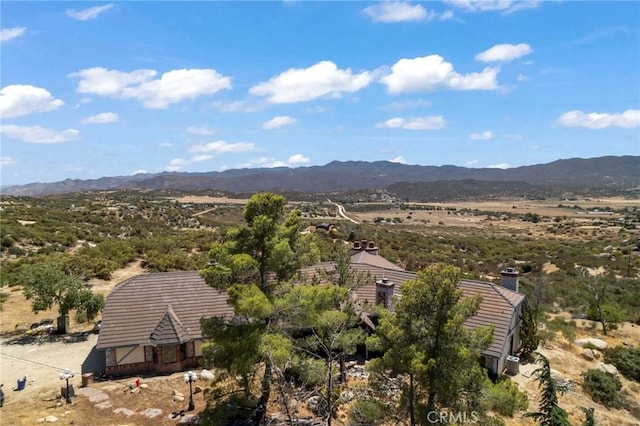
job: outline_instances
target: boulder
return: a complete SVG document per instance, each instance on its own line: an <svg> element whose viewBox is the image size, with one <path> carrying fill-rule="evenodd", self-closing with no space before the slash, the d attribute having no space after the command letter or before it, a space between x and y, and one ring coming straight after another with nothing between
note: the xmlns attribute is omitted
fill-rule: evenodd
<svg viewBox="0 0 640 426"><path fill-rule="evenodd" d="M592 349L585 349L581 352L581 356L585 359L591 361L595 359L595 356Z"/></svg>
<svg viewBox="0 0 640 426"><path fill-rule="evenodd" d="M199 386L195 386L193 392L194 394L199 393L203 391L203 388Z"/></svg>
<svg viewBox="0 0 640 426"><path fill-rule="evenodd" d="M185 396L179 395L175 395L173 399L175 403L176 402L183 402L185 398L183 397Z"/></svg>
<svg viewBox="0 0 640 426"><path fill-rule="evenodd" d="M41 420L45 423L53 423L58 421L58 419L56 416L50 415L45 417Z"/></svg>
<svg viewBox="0 0 640 426"><path fill-rule="evenodd" d="M214 378L214 374L208 370L204 369L200 372L200 378L204 380L213 380Z"/></svg>
<svg viewBox="0 0 640 426"><path fill-rule="evenodd" d="M596 347L599 350L603 350L607 348L608 344L604 341L600 339L594 338L585 338L581 339L574 340L574 344L580 347L584 347L585 344L589 343Z"/></svg>
<svg viewBox="0 0 640 426"><path fill-rule="evenodd" d="M618 374L618 372L617 368L613 365L604 363L605 362L599 362L596 368L609 374L614 375L614 376Z"/></svg>

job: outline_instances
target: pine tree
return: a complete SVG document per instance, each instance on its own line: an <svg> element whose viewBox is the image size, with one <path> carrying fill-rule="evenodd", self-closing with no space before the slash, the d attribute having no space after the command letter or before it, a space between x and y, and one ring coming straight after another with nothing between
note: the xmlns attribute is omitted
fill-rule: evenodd
<svg viewBox="0 0 640 426"><path fill-rule="evenodd" d="M541 390L541 400L538 412L530 413L526 413L525 416L534 418L542 426L571 426L568 418L568 414L564 409L559 406L558 401L557 393L562 391L551 375L551 371L549 362L547 358L541 354L536 352L537 361L543 364L534 371L534 376Z"/></svg>

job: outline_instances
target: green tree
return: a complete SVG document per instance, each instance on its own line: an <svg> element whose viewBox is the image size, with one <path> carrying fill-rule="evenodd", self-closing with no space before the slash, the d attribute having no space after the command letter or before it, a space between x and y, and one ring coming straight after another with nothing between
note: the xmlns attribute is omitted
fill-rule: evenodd
<svg viewBox="0 0 640 426"><path fill-rule="evenodd" d="M613 278L608 277L598 278L589 277L587 273L583 272L583 283L589 306L586 317L592 320L599 321L602 325L603 334L606 335L611 328L615 328L617 324L625 320L626 316L625 312L613 302L609 299L610 286L610 282Z"/></svg>
<svg viewBox="0 0 640 426"><path fill-rule="evenodd" d="M251 420L255 424L261 424L264 420L274 375L277 371L275 361L287 358L287 350L277 349L273 342L282 342L282 321L280 313L274 308L274 301L282 297L287 288L285 284L303 264L317 262L318 254L312 235L301 235L302 225L299 212L294 211L283 221L285 198L279 195L268 193L260 193L252 196L244 210L245 226L228 229L222 241L214 244L209 253L211 262L200 272L209 285L228 292L230 304L234 307L235 315L234 319L211 318L202 321L203 333L210 342L202 348L205 361L225 370L232 376L240 376L245 395L250 392L249 378L262 376L260 389Z"/></svg>
<svg viewBox="0 0 640 426"><path fill-rule="evenodd" d="M492 342L492 328L482 326L471 331L464 327L464 322L476 313L481 300L479 296L463 298L458 286L460 279L460 269L450 266L439 264L418 273L418 278L401 284L402 297L394 302L395 314L381 309L379 324L374 335L367 339L369 349L384 351L384 356L373 363L372 368L379 371L390 371L392 375L405 374L408 378L407 401L411 424L416 424L416 405L426 401L426 411L432 411L439 407L449 407L476 406L481 396L481 385L483 374L478 363L480 351Z"/></svg>
<svg viewBox="0 0 640 426"><path fill-rule="evenodd" d="M328 408L327 413L327 425L331 425L333 416L342 401L334 396L334 366L342 361L346 355L355 353L358 345L364 343L365 335L363 330L358 327L359 319L355 312L348 288L335 285L302 285L292 288L276 305L286 318L285 331L288 325L294 326L298 330L306 330L303 337L295 339L295 345L303 355L324 360L326 367L325 389L322 395ZM344 369L340 368L340 382L343 378Z"/></svg>
<svg viewBox="0 0 640 426"><path fill-rule="evenodd" d="M538 382L538 384L541 389L541 400L538 412L534 412L526 413L525 416L534 418L542 426L571 426L568 418L568 414L564 409L559 406L557 393L562 391L551 375L551 371L549 362L547 358L541 354L536 352L537 361L543 364L533 372L534 377Z"/></svg>
<svg viewBox="0 0 640 426"><path fill-rule="evenodd" d="M522 307L521 315L522 323L519 333L522 344L522 355L527 356L537 350L540 340L538 329L537 314L531 307L526 300Z"/></svg>
<svg viewBox="0 0 640 426"><path fill-rule="evenodd" d="M104 297L99 294L93 294L90 289L86 288L82 280L77 276L67 273L60 264L51 262L42 262L28 266L23 276L23 287L25 296L28 300L32 300L32 312L37 313L57 306L59 316L67 316L71 310L75 310L86 315L88 320L92 320L100 313L104 306Z"/></svg>

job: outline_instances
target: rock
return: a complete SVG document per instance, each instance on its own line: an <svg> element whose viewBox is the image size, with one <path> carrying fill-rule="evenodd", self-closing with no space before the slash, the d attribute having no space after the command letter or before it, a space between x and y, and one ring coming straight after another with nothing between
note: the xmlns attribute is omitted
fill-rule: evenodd
<svg viewBox="0 0 640 426"><path fill-rule="evenodd" d="M193 393L195 393L193 394L199 393L203 391L202 387L198 386L195 386L194 389Z"/></svg>
<svg viewBox="0 0 640 426"><path fill-rule="evenodd" d="M310 411L317 415L324 416L327 412L326 401L321 397L317 395L310 397L307 401L307 406Z"/></svg>
<svg viewBox="0 0 640 426"><path fill-rule="evenodd" d="M162 415L162 410L157 408L148 408L138 413L148 418L153 418Z"/></svg>
<svg viewBox="0 0 640 426"><path fill-rule="evenodd" d="M128 417L130 417L135 414L135 411L129 409L124 407L120 407L113 410L113 413L118 414L122 414Z"/></svg>
<svg viewBox="0 0 640 426"><path fill-rule="evenodd" d="M208 370L204 369L200 372L200 375L201 379L206 380L213 380L214 378L214 374Z"/></svg>
<svg viewBox="0 0 640 426"><path fill-rule="evenodd" d="M602 350L606 349L609 345L604 341L600 339L594 338L585 338L583 339L578 339L574 341L574 344L580 347L584 347L585 344L589 343L595 346L597 349Z"/></svg>
<svg viewBox="0 0 640 426"><path fill-rule="evenodd" d="M618 371L616 367L610 364L607 364L603 362L600 362L597 366L596 368L599 369L604 372L613 375L617 375Z"/></svg>
<svg viewBox="0 0 640 426"><path fill-rule="evenodd" d="M581 356L587 360L591 361L595 359L595 355L593 354L593 350L589 349L585 349L581 352Z"/></svg>
<svg viewBox="0 0 640 426"><path fill-rule="evenodd" d="M342 392L341 395L342 400L347 403L353 400L355 396L354 392L348 390Z"/></svg>
<svg viewBox="0 0 640 426"><path fill-rule="evenodd" d="M140 388L145 389L146 389L150 386L147 385L149 384L144 383L140 384Z"/></svg>
<svg viewBox="0 0 640 426"><path fill-rule="evenodd" d="M179 395L175 395L173 399L175 403L176 402L183 402L185 398L184 397L184 396Z"/></svg>
<svg viewBox="0 0 640 426"><path fill-rule="evenodd" d="M130 393L138 393L140 390L141 389L137 387L132 389L131 389Z"/></svg>
<svg viewBox="0 0 640 426"><path fill-rule="evenodd" d="M176 390L173 390L171 394L175 396L184 396L184 394Z"/></svg>
<svg viewBox="0 0 640 426"><path fill-rule="evenodd" d="M53 423L58 421L58 419L56 416L50 415L45 417L41 420L45 423Z"/></svg>

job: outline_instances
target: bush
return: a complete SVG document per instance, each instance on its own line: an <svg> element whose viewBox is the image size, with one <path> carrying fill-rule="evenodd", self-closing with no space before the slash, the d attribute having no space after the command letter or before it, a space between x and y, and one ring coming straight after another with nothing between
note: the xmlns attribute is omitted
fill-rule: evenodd
<svg viewBox="0 0 640 426"><path fill-rule="evenodd" d="M508 378L504 378L495 384L490 384L487 390L487 401L489 409L503 416L507 416L511 417L518 411L527 409L528 405L528 401L527 394L519 390L518 386Z"/></svg>
<svg viewBox="0 0 640 426"><path fill-rule="evenodd" d="M604 357L605 362L613 364L623 376L630 380L640 382L640 348L635 348L620 346L619 346L605 350Z"/></svg>
<svg viewBox="0 0 640 426"><path fill-rule="evenodd" d="M607 407L620 407L621 403L620 390L622 386L620 381L614 376L598 369L591 369L582 374L583 380L582 387L592 398L596 402L601 403Z"/></svg>
<svg viewBox="0 0 640 426"><path fill-rule="evenodd" d="M365 426L376 425L378 419L384 416L385 407L382 402L374 400L358 400L351 406L349 413L349 425Z"/></svg>

